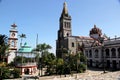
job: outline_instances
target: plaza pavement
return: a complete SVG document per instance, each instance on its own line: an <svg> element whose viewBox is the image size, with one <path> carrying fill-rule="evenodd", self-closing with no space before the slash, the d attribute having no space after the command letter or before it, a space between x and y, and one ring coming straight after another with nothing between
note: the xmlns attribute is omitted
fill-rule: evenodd
<svg viewBox="0 0 120 80"><path fill-rule="evenodd" d="M91 70L87 70L86 73L84 73L74 74L73 76L69 75L67 75L67 78L66 76L65 78L63 74L60 78L60 75L54 76L50 76L40 77L40 80L120 80L120 71L111 72L107 71L106 73L103 73L103 71L97 71Z"/></svg>

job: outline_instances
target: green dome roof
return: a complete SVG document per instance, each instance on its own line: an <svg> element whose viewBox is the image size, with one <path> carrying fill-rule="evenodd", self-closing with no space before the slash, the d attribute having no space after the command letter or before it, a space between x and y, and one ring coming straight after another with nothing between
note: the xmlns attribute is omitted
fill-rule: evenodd
<svg viewBox="0 0 120 80"><path fill-rule="evenodd" d="M23 46L17 51L20 53L29 53L33 50L32 49L31 47L26 44L28 43L25 43L24 46Z"/></svg>

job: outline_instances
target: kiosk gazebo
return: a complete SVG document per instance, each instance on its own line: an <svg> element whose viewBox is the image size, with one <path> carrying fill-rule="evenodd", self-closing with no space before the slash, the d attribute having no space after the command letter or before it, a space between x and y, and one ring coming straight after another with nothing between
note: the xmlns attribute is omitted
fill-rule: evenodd
<svg viewBox="0 0 120 80"><path fill-rule="evenodd" d="M21 71L21 75L33 75L37 74L37 64L35 60L35 58L36 54L32 52L32 48L31 47L26 44L28 43L25 43L23 47L22 45L21 48L17 51L16 58L17 56L16 60L15 64L16 62L16 66L18 69L19 67Z"/></svg>

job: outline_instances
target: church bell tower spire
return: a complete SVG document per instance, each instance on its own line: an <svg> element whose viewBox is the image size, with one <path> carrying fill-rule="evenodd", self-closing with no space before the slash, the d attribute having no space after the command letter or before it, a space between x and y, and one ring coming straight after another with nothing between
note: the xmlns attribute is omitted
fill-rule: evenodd
<svg viewBox="0 0 120 80"><path fill-rule="evenodd" d="M64 1L64 5L62 14L68 15L67 3L65 2Z"/></svg>
<svg viewBox="0 0 120 80"><path fill-rule="evenodd" d="M62 51L60 49L65 47L64 43L65 45L65 39L69 37L70 36L72 36L71 21L71 17L68 12L67 3L65 2L64 1L63 8L61 15L59 19L59 26L58 35L58 39L56 41L56 56L62 58L62 52L61 54Z"/></svg>
<svg viewBox="0 0 120 80"><path fill-rule="evenodd" d="M67 3L65 2L64 1L63 8L59 21L60 27L59 25L58 38L60 39L65 37L72 36L71 23L71 17L68 12Z"/></svg>

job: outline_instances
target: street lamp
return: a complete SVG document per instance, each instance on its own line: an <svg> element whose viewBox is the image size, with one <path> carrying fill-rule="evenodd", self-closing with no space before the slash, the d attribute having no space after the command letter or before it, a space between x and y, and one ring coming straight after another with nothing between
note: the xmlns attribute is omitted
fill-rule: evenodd
<svg viewBox="0 0 120 80"><path fill-rule="evenodd" d="M101 53L103 54L103 73L105 73L105 61L104 48L104 37L99 37L98 40L101 44L101 50L102 48L101 52L102 51Z"/></svg>

